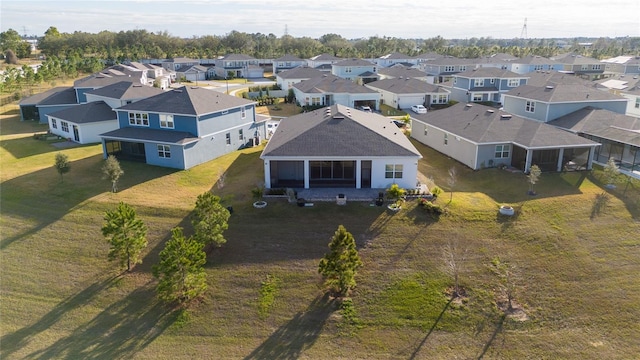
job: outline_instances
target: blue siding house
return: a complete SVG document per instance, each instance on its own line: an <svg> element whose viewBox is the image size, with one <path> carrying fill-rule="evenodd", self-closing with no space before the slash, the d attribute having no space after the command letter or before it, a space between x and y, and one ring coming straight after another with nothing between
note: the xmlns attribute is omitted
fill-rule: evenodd
<svg viewBox="0 0 640 360"><path fill-rule="evenodd" d="M451 91L451 99L461 102L487 102L502 103L503 99L503 94L526 83L527 77L507 70L490 67L476 68L452 75L452 80L442 84Z"/></svg>
<svg viewBox="0 0 640 360"><path fill-rule="evenodd" d="M257 118L254 102L202 88L192 87L185 87L170 91L115 109L118 115L119 129L101 134L104 157L111 155L124 159L144 161L148 164L179 169L187 169L245 147L259 144L260 140L265 138L265 122Z"/></svg>

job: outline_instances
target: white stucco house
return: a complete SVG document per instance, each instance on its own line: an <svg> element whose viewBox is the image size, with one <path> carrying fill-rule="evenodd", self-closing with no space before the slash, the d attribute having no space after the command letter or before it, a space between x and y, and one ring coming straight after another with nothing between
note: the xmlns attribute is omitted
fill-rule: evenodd
<svg viewBox="0 0 640 360"><path fill-rule="evenodd" d="M422 156L405 135L392 121L380 115L361 111L342 105L334 105L283 119L260 156L264 161L265 184L267 188L291 187L304 189L333 187L362 189L371 188L385 189L395 183L404 188L414 188L417 182L418 161Z"/></svg>

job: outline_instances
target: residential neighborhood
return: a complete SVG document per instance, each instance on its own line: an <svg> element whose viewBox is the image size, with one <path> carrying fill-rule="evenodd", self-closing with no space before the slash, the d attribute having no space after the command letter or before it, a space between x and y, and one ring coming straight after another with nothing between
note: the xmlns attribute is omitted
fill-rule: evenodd
<svg viewBox="0 0 640 360"><path fill-rule="evenodd" d="M282 21L282 37L270 26L252 34L234 30L221 35L172 36L168 31L134 30L68 33L53 26L32 40L16 31L2 31L0 39L4 61L0 75L0 184L0 256L1 300L0 359L451 359L633 359L640 351L638 318L640 314L640 128L640 37L528 38L526 17L517 37L502 39L480 33L462 38L405 36L342 37L342 24L320 36L298 36L299 28ZM263 21L255 11L274 14L262 5L235 4L235 13L248 26ZM305 25L337 19L320 17L322 5L308 5L306 12L298 5L281 11L287 17L315 11ZM170 27L163 3L145 4L146 16L160 16ZM191 5L200 15L214 8L204 4L173 4L172 17ZM436 20L424 5L414 4L424 23ZM358 24L365 28L372 13L359 8ZM233 18L215 15L210 26ZM217 3L214 10L223 13L229 4ZM186 17L196 33L198 18ZM414 24L409 15L399 25Z"/></svg>

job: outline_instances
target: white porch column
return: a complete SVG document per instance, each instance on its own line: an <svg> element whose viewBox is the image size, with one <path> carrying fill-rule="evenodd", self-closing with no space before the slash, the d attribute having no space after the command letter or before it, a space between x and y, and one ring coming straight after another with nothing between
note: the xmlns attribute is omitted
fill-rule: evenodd
<svg viewBox="0 0 640 360"><path fill-rule="evenodd" d="M265 188L271 188L271 181L270 168L270 164L269 160L265 160L264 163Z"/></svg>
<svg viewBox="0 0 640 360"><path fill-rule="evenodd" d="M555 170L559 172L563 170L562 167L563 164L562 163L563 158L564 148L561 148L559 152L559 155L557 163L557 170Z"/></svg>
<svg viewBox="0 0 640 360"><path fill-rule="evenodd" d="M531 168L532 156L533 150L527 149L526 152L527 150L525 165L524 171L525 173L529 172L530 166Z"/></svg>
<svg viewBox="0 0 640 360"><path fill-rule="evenodd" d="M361 160L357 160L356 163L356 189L360 189L361 187Z"/></svg>
<svg viewBox="0 0 640 360"><path fill-rule="evenodd" d="M309 165L309 160L304 160L304 187L305 189L309 189L310 188L309 181L310 172Z"/></svg>
<svg viewBox="0 0 640 360"><path fill-rule="evenodd" d="M592 166L595 154L595 147L592 146L589 151L589 154L587 164L587 170L592 170Z"/></svg>

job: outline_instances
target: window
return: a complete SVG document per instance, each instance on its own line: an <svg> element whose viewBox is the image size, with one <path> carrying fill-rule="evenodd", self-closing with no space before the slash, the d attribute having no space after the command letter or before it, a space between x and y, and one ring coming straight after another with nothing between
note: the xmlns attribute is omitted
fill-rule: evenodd
<svg viewBox="0 0 640 360"><path fill-rule="evenodd" d="M593 65L592 69L595 70L601 70L601 64L595 64L597 65Z"/></svg>
<svg viewBox="0 0 640 360"><path fill-rule="evenodd" d="M457 85L457 77L453 77L455 78L453 80L455 81L453 81L455 85L456 83Z"/></svg>
<svg viewBox="0 0 640 360"><path fill-rule="evenodd" d="M581 70L588 70L588 66L587 64L583 64L582 66L581 64Z"/></svg>
<svg viewBox="0 0 640 360"><path fill-rule="evenodd" d="M494 158L508 158L510 153L510 145L496 145Z"/></svg>
<svg viewBox="0 0 640 360"><path fill-rule="evenodd" d="M454 72L455 70L455 66L445 66L444 68L444 72Z"/></svg>
<svg viewBox="0 0 640 360"><path fill-rule="evenodd" d="M385 178L398 179L403 177L403 165L401 164L388 164L386 165L385 166Z"/></svg>
<svg viewBox="0 0 640 360"><path fill-rule="evenodd" d="M143 126L149 126L148 115L147 113L129 113L129 123L130 125Z"/></svg>
<svg viewBox="0 0 640 360"><path fill-rule="evenodd" d="M516 87L520 86L520 79L508 79L508 83L507 86L510 87Z"/></svg>
<svg viewBox="0 0 640 360"><path fill-rule="evenodd" d="M427 136L428 134L428 129L426 126L424 129L424 136Z"/></svg>
<svg viewBox="0 0 640 360"><path fill-rule="evenodd" d="M443 104L447 103L447 95L434 95L436 96L432 96L431 101L432 104Z"/></svg>
<svg viewBox="0 0 640 360"><path fill-rule="evenodd" d="M525 107L525 111L528 112L533 113L535 110L535 102L531 101L526 101Z"/></svg>
<svg viewBox="0 0 640 360"><path fill-rule="evenodd" d="M446 134L444 134L444 145L448 145L448 135Z"/></svg>
<svg viewBox="0 0 640 360"><path fill-rule="evenodd" d="M243 131L243 129L239 129L239 140L242 141L244 140Z"/></svg>
<svg viewBox="0 0 640 360"><path fill-rule="evenodd" d="M479 102L483 101L483 95L481 94L473 94L473 100L471 101L475 102Z"/></svg>
<svg viewBox="0 0 640 360"><path fill-rule="evenodd" d="M490 79L490 84L495 84L495 79L493 78Z"/></svg>
<svg viewBox="0 0 640 360"><path fill-rule="evenodd" d="M352 68L350 67L346 67L345 69L345 73L350 73L352 72Z"/></svg>
<svg viewBox="0 0 640 360"><path fill-rule="evenodd" d="M534 68L534 70L538 71L539 70L543 70L543 65L535 65Z"/></svg>
<svg viewBox="0 0 640 360"><path fill-rule="evenodd" d="M160 127L163 128L168 128L172 129L174 128L174 124L173 115L171 114L161 114L159 115L160 123Z"/></svg>
<svg viewBox="0 0 640 360"><path fill-rule="evenodd" d="M484 84L484 79L474 79L474 87L482 87Z"/></svg>
<svg viewBox="0 0 640 360"><path fill-rule="evenodd" d="M244 119L246 118L246 107L242 106L244 107L241 107L241 118Z"/></svg>
<svg viewBox="0 0 640 360"><path fill-rule="evenodd" d="M169 145L159 145L161 144L157 145L158 152L158 156L161 158L171 158L171 150Z"/></svg>
<svg viewBox="0 0 640 360"><path fill-rule="evenodd" d="M226 144L229 145L231 144L231 135L230 133L226 133Z"/></svg>
<svg viewBox="0 0 640 360"><path fill-rule="evenodd" d="M635 108L640 108L640 97L637 97L635 101Z"/></svg>
<svg viewBox="0 0 640 360"><path fill-rule="evenodd" d="M51 119L51 122L52 128L57 129L57 123L56 119ZM636 103L636 107L639 107L637 106L638 104Z"/></svg>
<svg viewBox="0 0 640 360"><path fill-rule="evenodd" d="M70 132L69 131L68 123L64 121L61 121L61 127L62 131L66 132Z"/></svg>
<svg viewBox="0 0 640 360"><path fill-rule="evenodd" d="M315 97L311 99L312 103L312 105L316 106L321 105L321 98L319 97Z"/></svg>
<svg viewBox="0 0 640 360"><path fill-rule="evenodd" d="M462 72L466 71L466 66L460 66L460 72Z"/></svg>

